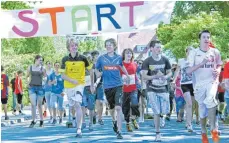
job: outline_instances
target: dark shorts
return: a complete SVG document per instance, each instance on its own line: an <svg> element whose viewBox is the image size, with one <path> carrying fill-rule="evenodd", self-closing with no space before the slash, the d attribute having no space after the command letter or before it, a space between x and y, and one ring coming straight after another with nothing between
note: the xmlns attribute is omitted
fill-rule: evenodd
<svg viewBox="0 0 229 143"><path fill-rule="evenodd" d="M7 104L8 98L1 98L1 103L3 104Z"/></svg>
<svg viewBox="0 0 229 143"><path fill-rule="evenodd" d="M107 99L109 106L110 109L112 109L116 106L121 106L122 104L123 88L122 86L120 86L116 87L107 89L105 89L106 100Z"/></svg>
<svg viewBox="0 0 229 143"><path fill-rule="evenodd" d="M224 92L220 92L217 94L218 96L217 95L219 102L224 102L225 101L224 98Z"/></svg>
<svg viewBox="0 0 229 143"><path fill-rule="evenodd" d="M194 92L193 85L191 84L184 84L180 86L182 87L181 88L183 93L190 92L191 96L194 96Z"/></svg>
<svg viewBox="0 0 229 143"><path fill-rule="evenodd" d="M17 100L18 104L22 104L22 99L23 95L19 93L20 94L16 94L17 98Z"/></svg>

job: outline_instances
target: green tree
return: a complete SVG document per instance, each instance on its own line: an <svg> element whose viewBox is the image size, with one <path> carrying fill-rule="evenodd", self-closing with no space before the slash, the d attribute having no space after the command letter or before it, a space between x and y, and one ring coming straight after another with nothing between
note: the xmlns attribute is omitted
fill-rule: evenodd
<svg viewBox="0 0 229 143"><path fill-rule="evenodd" d="M4 9L8 10L23 9L30 9L30 5L29 7L25 2L19 1L5 1L3 2L2 0L1 4L1 8Z"/></svg>
<svg viewBox="0 0 229 143"><path fill-rule="evenodd" d="M192 15L188 16L187 20L182 20L174 22L165 25L161 24L160 25L158 29L157 33L159 40L161 40L167 49L171 49L172 53L177 57L175 58L180 58L185 56L185 51L184 49L188 46L193 45L191 46L197 47L199 46L199 42L198 35L200 31L204 29L209 29L207 30L211 31L211 36L213 44L220 50L223 58L224 60L228 55L229 57L229 49L228 45L229 39L229 18L222 17L218 12L210 14L202 13L200 13L197 17L196 15Z"/></svg>
<svg viewBox="0 0 229 143"><path fill-rule="evenodd" d="M205 13L209 14L213 12L219 12L220 15L224 17L229 17L229 2L227 1L177 1L175 4L172 16L173 18L176 17L183 17L181 18L186 19L189 15L200 14L202 12L207 12Z"/></svg>

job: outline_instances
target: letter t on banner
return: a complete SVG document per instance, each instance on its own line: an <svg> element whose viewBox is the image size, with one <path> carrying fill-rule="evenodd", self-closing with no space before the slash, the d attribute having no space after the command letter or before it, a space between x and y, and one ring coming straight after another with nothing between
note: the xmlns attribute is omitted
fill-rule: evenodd
<svg viewBox="0 0 229 143"><path fill-rule="evenodd" d="M53 34L57 34L57 26L56 22L57 24L56 19L56 13L60 12L64 12L65 11L64 7L56 7L54 8L49 8L39 9L39 13L43 14L44 13L50 13L52 25Z"/></svg>
<svg viewBox="0 0 229 143"><path fill-rule="evenodd" d="M139 1L141 2L128 2L120 3L120 7L129 7L129 25L130 27L134 26L134 19L133 21L134 17L133 14L134 16L133 8L134 10L134 6L139 6L144 4L144 1Z"/></svg>

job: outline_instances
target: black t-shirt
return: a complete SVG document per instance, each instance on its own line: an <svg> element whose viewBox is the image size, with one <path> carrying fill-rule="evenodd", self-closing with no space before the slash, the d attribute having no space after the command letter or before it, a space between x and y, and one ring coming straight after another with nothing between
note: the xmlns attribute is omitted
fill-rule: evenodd
<svg viewBox="0 0 229 143"><path fill-rule="evenodd" d="M171 69L171 65L169 61L166 57L162 56L160 60L158 61L154 60L151 56L144 60L142 67L142 70L148 70L147 75L151 76L156 75L166 75L166 70L167 70ZM168 84L167 80L163 81L162 79L156 79L148 81L147 88L148 91L156 92L157 93L161 93L168 92L167 86Z"/></svg>
<svg viewBox="0 0 229 143"><path fill-rule="evenodd" d="M73 61L71 62L78 61L83 61L85 63L85 67L88 67L89 65L89 63L86 57L77 53L75 57L73 58L70 53L69 55L64 57L62 60L61 69L65 69L66 68L66 64L64 64L68 61Z"/></svg>
<svg viewBox="0 0 229 143"><path fill-rule="evenodd" d="M16 78L13 78L10 83L11 83L13 92L15 91L15 82Z"/></svg>

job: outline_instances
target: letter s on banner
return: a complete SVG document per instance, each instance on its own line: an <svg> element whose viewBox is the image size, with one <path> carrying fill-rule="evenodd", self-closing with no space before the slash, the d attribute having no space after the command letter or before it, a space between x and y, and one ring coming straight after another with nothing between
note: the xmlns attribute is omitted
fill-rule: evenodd
<svg viewBox="0 0 229 143"><path fill-rule="evenodd" d="M37 32L39 27L38 23L35 19L29 18L23 15L28 14L33 14L33 11L31 10L25 10L20 12L19 13L18 15L19 19L20 19L25 22L27 22L33 25L33 29L31 31L27 32L22 31L14 25L12 28L12 29L16 34L21 36L24 37L30 37L34 36Z"/></svg>

